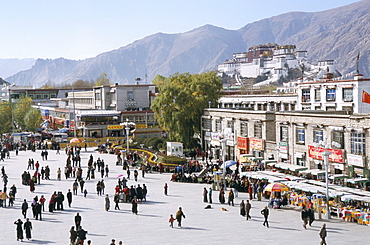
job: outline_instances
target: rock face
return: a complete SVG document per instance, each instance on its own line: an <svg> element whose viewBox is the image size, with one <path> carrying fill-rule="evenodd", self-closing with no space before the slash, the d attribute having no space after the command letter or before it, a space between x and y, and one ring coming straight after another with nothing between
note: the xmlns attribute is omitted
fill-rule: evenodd
<svg viewBox="0 0 370 245"><path fill-rule="evenodd" d="M32 84L37 88L49 81L59 84L72 83L78 79L89 80L95 80L104 71L112 83L127 84L135 84L135 78L141 78L143 82L149 82L157 75L167 76L177 72L198 73L217 69L217 65L231 57L233 53L246 51L249 46L268 43L289 44L295 44L299 50L307 50L309 59L313 61L328 59L337 59L337 68L343 75L355 69L355 60L359 50L361 54L359 70L366 76L370 76L369 64L370 52L370 0L364 0L353 4L325 11L312 13L292 12L250 23L238 30L228 30L210 25L206 25L181 34L167 34L159 33L149 36L113 51L103 53L93 58L77 61L64 59L46 60L39 59L31 69L20 72L5 80L20 85Z"/></svg>

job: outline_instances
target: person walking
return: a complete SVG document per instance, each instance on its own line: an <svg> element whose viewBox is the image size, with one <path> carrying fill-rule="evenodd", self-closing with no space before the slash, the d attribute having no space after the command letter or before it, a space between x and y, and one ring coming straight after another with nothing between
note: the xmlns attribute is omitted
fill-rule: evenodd
<svg viewBox="0 0 370 245"><path fill-rule="evenodd" d="M320 245L325 245L327 244L325 240L327 235L326 226L326 224L323 224L321 229L319 233L319 235L321 239Z"/></svg>
<svg viewBox="0 0 370 245"><path fill-rule="evenodd" d="M132 204L132 213L137 215L138 213L138 203L137 198L135 195L131 202Z"/></svg>
<svg viewBox="0 0 370 245"><path fill-rule="evenodd" d="M175 217L178 223L178 227L181 227L182 216L185 220L185 216L182 210L182 207L179 207L178 211L176 212Z"/></svg>
<svg viewBox="0 0 370 245"><path fill-rule="evenodd" d="M168 187L167 183L165 183L164 188L164 193L167 197L168 193Z"/></svg>
<svg viewBox="0 0 370 245"><path fill-rule="evenodd" d="M303 207L302 211L301 212L301 217L303 221L303 226L306 230L307 228L308 221L309 215L309 213L307 209L305 208L307 207Z"/></svg>
<svg viewBox="0 0 370 245"><path fill-rule="evenodd" d="M309 219L309 226L311 226L315 219L314 210L315 209L309 208L308 207Z"/></svg>
<svg viewBox="0 0 370 245"><path fill-rule="evenodd" d="M115 209L116 211L117 209L120 210L119 205L120 196L119 193L117 193L114 195Z"/></svg>
<svg viewBox="0 0 370 245"><path fill-rule="evenodd" d="M251 204L250 204L249 200L247 200L245 205L246 215L246 217L247 215L246 220L251 219L250 212L251 208Z"/></svg>
<svg viewBox="0 0 370 245"><path fill-rule="evenodd" d="M28 204L25 198L23 203L22 204L21 210L22 208L22 214L26 220L26 218L28 208Z"/></svg>
<svg viewBox="0 0 370 245"><path fill-rule="evenodd" d="M105 210L108 211L109 211L110 205L110 200L108 194L106 194L105 201Z"/></svg>
<svg viewBox="0 0 370 245"><path fill-rule="evenodd" d="M70 189L68 189L67 196L68 206L71 207L72 199L72 193Z"/></svg>
<svg viewBox="0 0 370 245"><path fill-rule="evenodd" d="M261 210L261 214L264 216L264 220L263 225L268 227L266 228L269 228L268 218L269 214L269 210L267 206L265 206L265 208Z"/></svg>
<svg viewBox="0 0 370 245"><path fill-rule="evenodd" d="M231 188L228 194L228 203L229 207L231 203L233 207L234 205L234 193L232 189Z"/></svg>
<svg viewBox="0 0 370 245"><path fill-rule="evenodd" d="M240 204L240 215L244 217L245 217L246 213L246 206L243 199Z"/></svg>
<svg viewBox="0 0 370 245"><path fill-rule="evenodd" d="M75 245L75 244L77 237L77 233L75 229L74 230L74 226L72 226L69 232L70 232L70 245Z"/></svg>
<svg viewBox="0 0 370 245"><path fill-rule="evenodd" d="M203 192L203 202L206 203L208 202L208 197L207 199L208 193L208 192L206 188L207 187L204 187Z"/></svg>
<svg viewBox="0 0 370 245"><path fill-rule="evenodd" d="M173 228L173 224L176 219L174 218L172 214L170 214L169 223L170 223L170 227Z"/></svg>
<svg viewBox="0 0 370 245"><path fill-rule="evenodd" d="M25 224L24 222L24 228L26 235L26 237L29 241L32 237L31 236L32 224L27 217Z"/></svg>
<svg viewBox="0 0 370 245"><path fill-rule="evenodd" d="M82 218L78 212L77 213L74 219L75 221L76 232L80 227L81 225Z"/></svg>
<svg viewBox="0 0 370 245"><path fill-rule="evenodd" d="M18 227L16 228L17 234L17 241L19 240L23 241L23 229L22 227L23 223L20 218L19 220L18 218L18 220L13 223Z"/></svg>
<svg viewBox="0 0 370 245"><path fill-rule="evenodd" d="M208 195L209 203L212 204L212 189L210 186L208 190Z"/></svg>

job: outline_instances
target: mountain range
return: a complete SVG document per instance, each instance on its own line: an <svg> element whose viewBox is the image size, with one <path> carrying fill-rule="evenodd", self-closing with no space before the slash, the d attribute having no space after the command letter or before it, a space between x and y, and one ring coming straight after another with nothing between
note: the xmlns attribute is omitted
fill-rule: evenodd
<svg viewBox="0 0 370 245"><path fill-rule="evenodd" d="M95 80L102 72L106 73L112 83L125 84L134 84L140 77L143 83L149 83L157 75L168 76L177 72L182 73L188 72L193 74L217 69L217 65L232 57L233 53L244 52L251 46L268 43L289 44L295 44L298 50L308 50L308 60L315 61L330 59L336 60L337 69L343 74L356 70L356 55L360 52L359 70L363 75L370 77L370 24L370 0L363 0L352 4L320 12L291 12L253 22L246 25L238 30L230 30L210 25L203 26L184 33L174 34L159 33L151 35L115 50L100 54L95 57L77 61L62 58L54 59L38 59L30 69L24 70L6 78L6 81L20 85L27 85L31 84L35 87L40 87L48 81L58 84L72 83L78 79L89 80Z"/></svg>

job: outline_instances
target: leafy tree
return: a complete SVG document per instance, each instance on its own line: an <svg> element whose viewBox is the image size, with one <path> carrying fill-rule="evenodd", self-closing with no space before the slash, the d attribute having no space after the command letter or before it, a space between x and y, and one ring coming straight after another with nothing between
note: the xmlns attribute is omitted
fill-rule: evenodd
<svg viewBox="0 0 370 245"><path fill-rule="evenodd" d="M152 82L159 88L159 94L155 99L151 107L160 126L167 131L169 131L169 136L170 140L183 142L186 147L192 147L196 145L194 135L200 132L201 124L201 117L203 114L203 109L207 107L209 101L214 105L218 100L222 86L222 82L220 78L216 76L216 72L205 73L192 75L188 73L182 74L177 73L167 78L162 76L156 76Z"/></svg>
<svg viewBox="0 0 370 245"><path fill-rule="evenodd" d="M11 104L8 102L0 102L0 115L1 115L0 119L0 123L1 127L0 128L0 133L2 136L2 134L11 132L12 126L12 111Z"/></svg>
<svg viewBox="0 0 370 245"><path fill-rule="evenodd" d="M50 79L48 82L41 87L41 89L55 89L56 87L55 83L50 81Z"/></svg>
<svg viewBox="0 0 370 245"><path fill-rule="evenodd" d="M110 82L108 78L106 73L103 72L96 81L95 84L97 86L111 85L110 84Z"/></svg>
<svg viewBox="0 0 370 245"><path fill-rule="evenodd" d="M14 107L14 118L17 125L23 130L27 128L27 126L25 120L25 115L31 110L32 100L30 97L21 97L17 102Z"/></svg>
<svg viewBox="0 0 370 245"><path fill-rule="evenodd" d="M42 123L41 111L34 108L31 108L27 113L25 116L24 120L25 124L25 130L34 132L38 130L36 129L39 128L41 123Z"/></svg>
<svg viewBox="0 0 370 245"><path fill-rule="evenodd" d="M75 88L89 88L93 87L94 83L95 82L80 80L78 80L74 82L72 86Z"/></svg>

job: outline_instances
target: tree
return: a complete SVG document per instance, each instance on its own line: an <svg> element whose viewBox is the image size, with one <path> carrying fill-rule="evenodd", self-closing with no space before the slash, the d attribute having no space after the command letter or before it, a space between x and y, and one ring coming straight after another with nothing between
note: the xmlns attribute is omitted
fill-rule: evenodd
<svg viewBox="0 0 370 245"><path fill-rule="evenodd" d="M41 111L34 108L31 108L27 113L24 119L25 125L25 130L35 132L39 128L41 123L42 123Z"/></svg>
<svg viewBox="0 0 370 245"><path fill-rule="evenodd" d="M89 88L93 87L94 83L95 82L80 80L75 81L72 85L75 88Z"/></svg>
<svg viewBox="0 0 370 245"><path fill-rule="evenodd" d="M103 72L96 81L95 84L97 86L111 85L110 84L110 82L108 78L106 73Z"/></svg>
<svg viewBox="0 0 370 245"><path fill-rule="evenodd" d="M14 107L14 119L17 125L23 130L28 127L27 126L25 120L25 115L30 111L32 103L32 99L29 97L21 97L16 103Z"/></svg>
<svg viewBox="0 0 370 245"><path fill-rule="evenodd" d="M0 102L0 116L1 114L0 121L0 126L1 124L0 131L1 136L2 134L11 132L12 126L12 108L10 103L8 102Z"/></svg>
<svg viewBox="0 0 370 245"><path fill-rule="evenodd" d="M210 72L206 73L192 75L188 73L182 74L177 73L167 78L162 76L156 76L152 82L159 88L159 94L155 99L151 107L160 126L167 131L169 131L169 136L170 140L183 142L186 147L191 147L195 146L195 142L194 135L200 132L201 126L201 118L204 108L208 107L209 103L214 104L218 101L222 87L222 82L220 78L216 76L216 72Z"/></svg>

